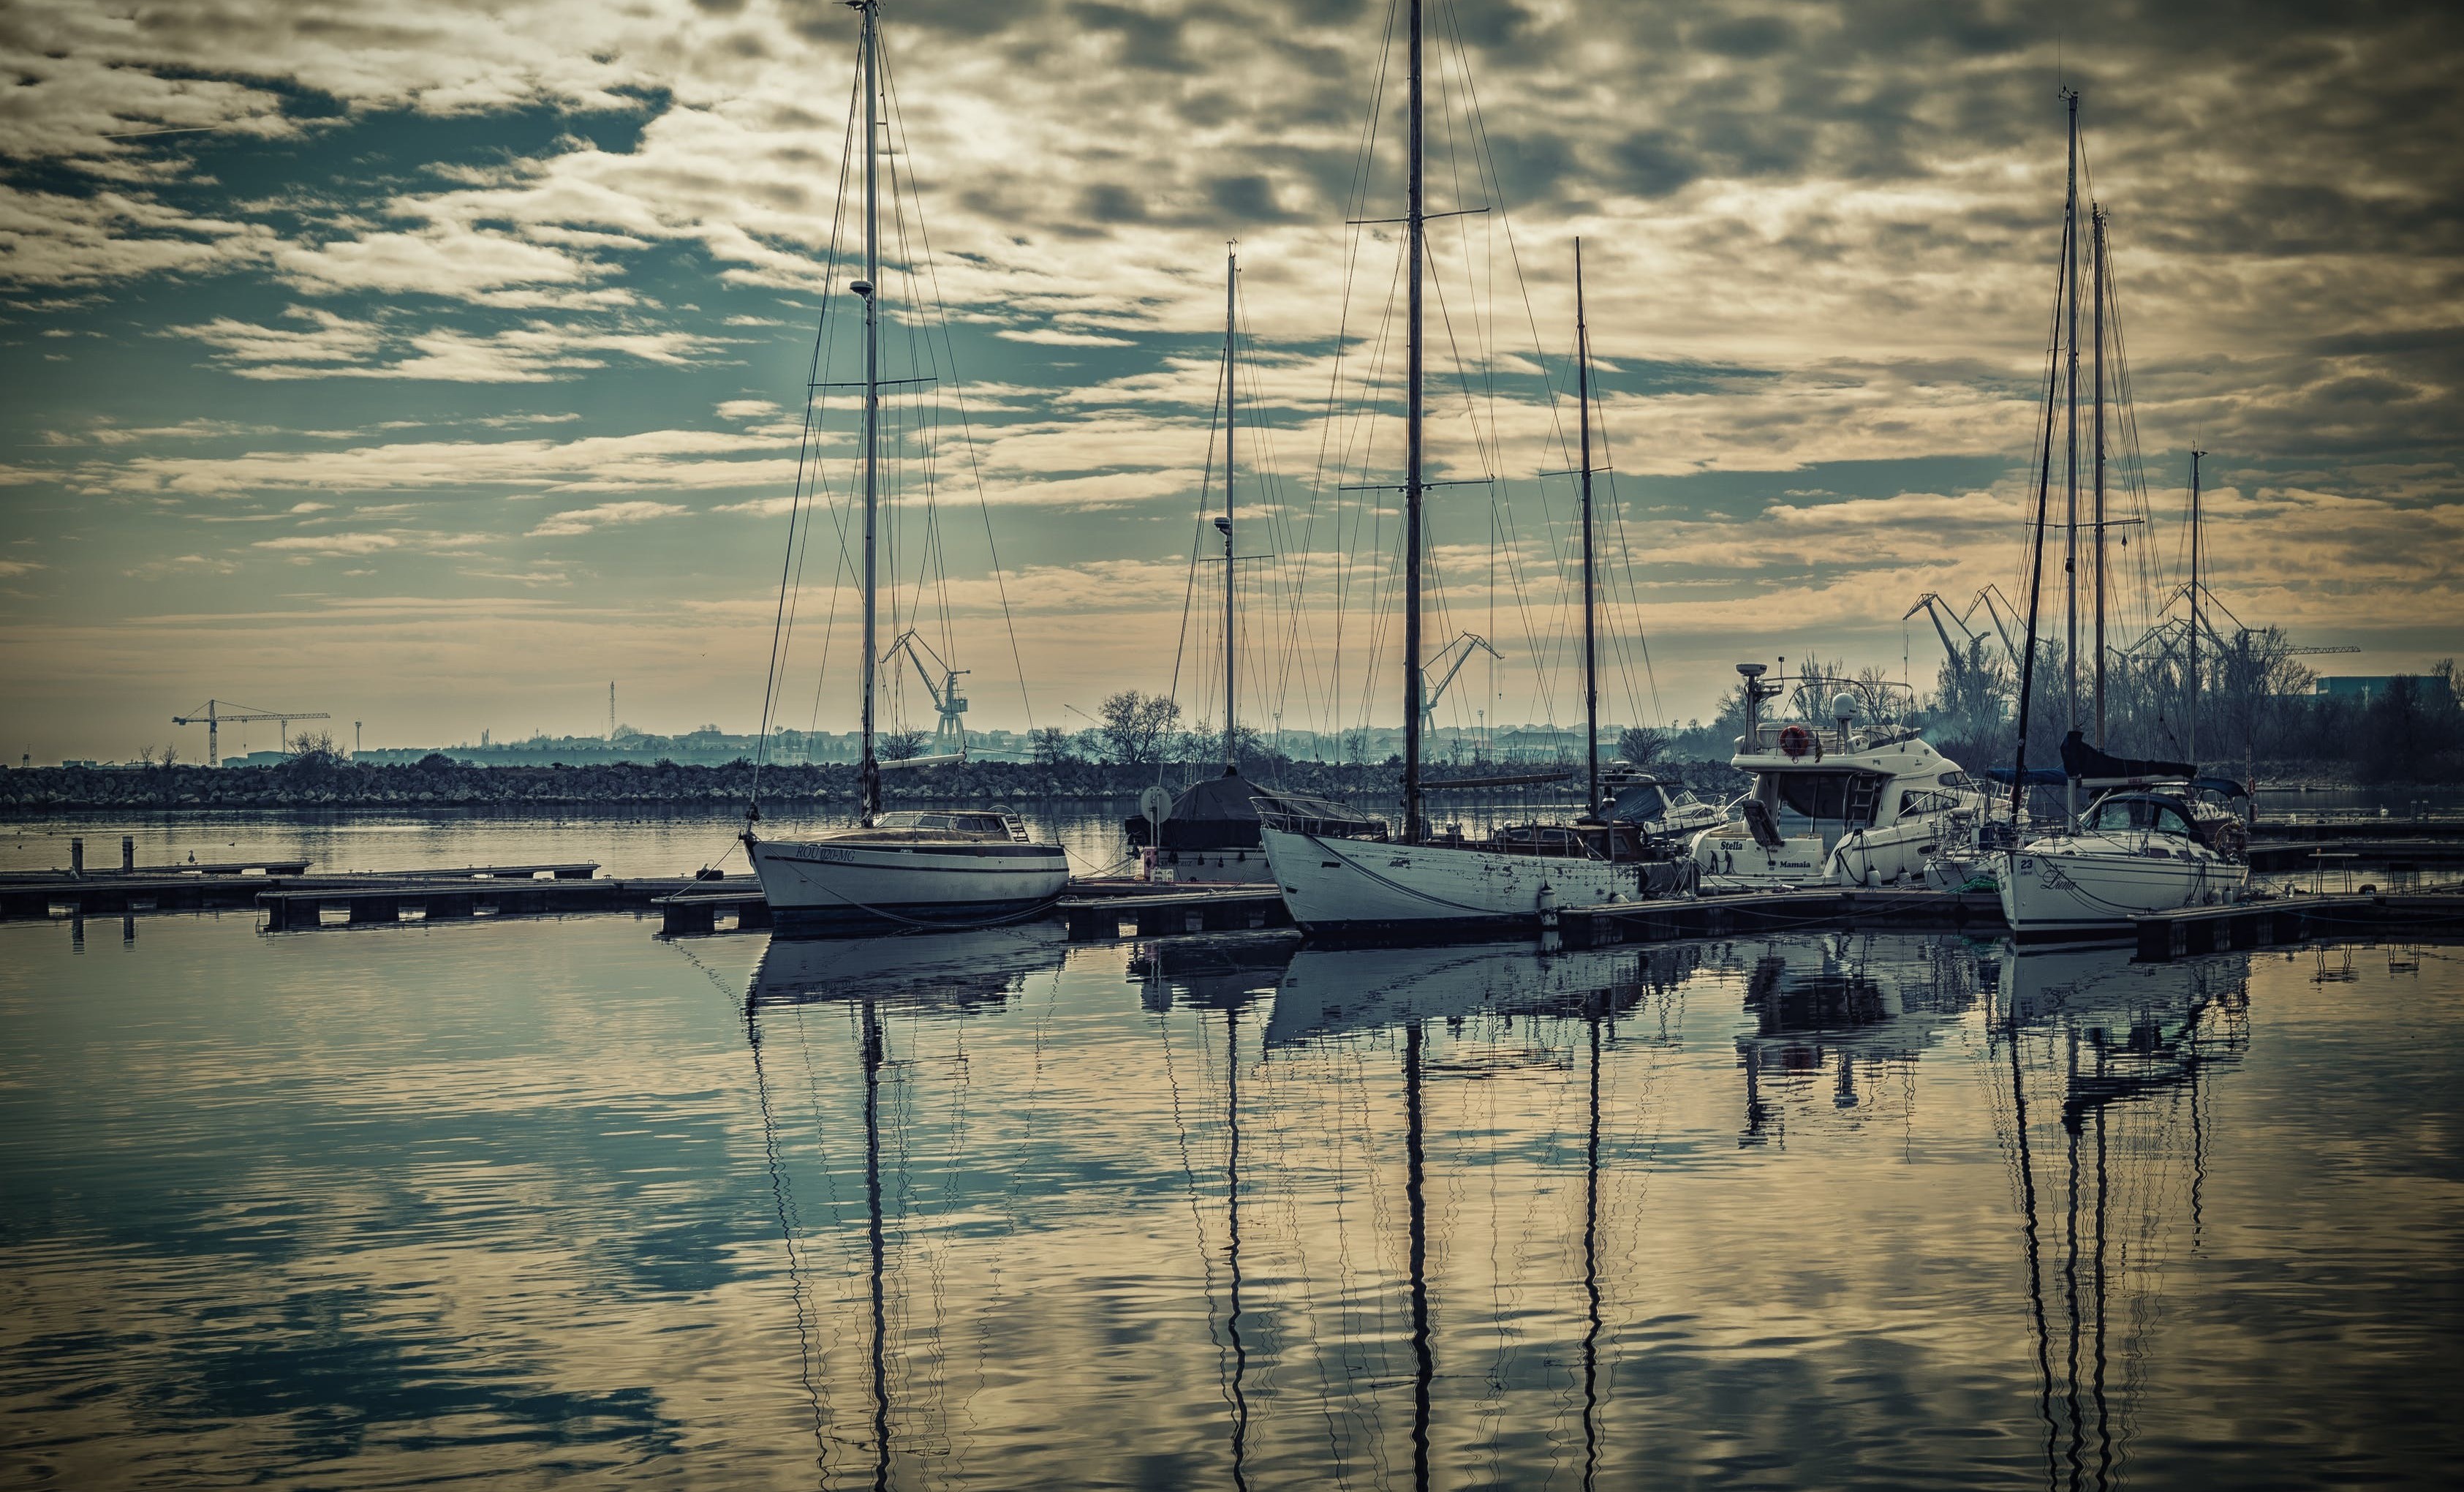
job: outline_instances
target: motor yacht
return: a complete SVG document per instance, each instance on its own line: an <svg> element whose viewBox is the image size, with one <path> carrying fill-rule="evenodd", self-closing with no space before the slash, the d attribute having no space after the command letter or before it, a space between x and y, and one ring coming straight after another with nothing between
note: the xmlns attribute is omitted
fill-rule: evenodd
<svg viewBox="0 0 2464 1492"><path fill-rule="evenodd" d="M1730 765L1752 775L1752 785L1721 822L1693 837L1692 857L1702 891L1761 890L1833 884L1859 886L1916 885L1947 835L1966 835L1988 804L1985 791L1912 728L1891 724L1857 725L1858 701L1844 693L1832 701L1835 726L1792 723L1773 727L1762 721L1761 704L1780 693L1780 685L1762 683L1763 664L1738 664L1748 691L1747 727Z"/></svg>

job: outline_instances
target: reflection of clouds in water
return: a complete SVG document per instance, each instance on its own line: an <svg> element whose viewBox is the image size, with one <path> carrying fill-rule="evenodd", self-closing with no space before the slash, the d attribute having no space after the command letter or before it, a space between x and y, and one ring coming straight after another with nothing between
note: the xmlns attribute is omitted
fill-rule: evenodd
<svg viewBox="0 0 2464 1492"><path fill-rule="evenodd" d="M1856 1453L1848 1480L2001 1480L2056 1465L2162 1481L2195 1452L2314 1468L2425 1391L2317 1343L2290 1387L2282 1333L2330 1308L2417 1357L2450 1323L2417 1286L2453 1266L2425 1249L2447 1204L2321 1138L2417 1124L2431 1095L2360 1080L2445 1037L2393 1017L2457 965L2391 976L2366 957L2320 1012L2308 962L2248 954L2149 968L2107 952L2013 956L1954 939L1844 934L1534 955L1517 948L1317 951L1257 936L1068 946L1030 928L957 953L951 939L795 945L741 937L658 945L620 919L260 941L206 919L157 919L134 952L70 957L58 928L17 928L0 995L26 1042L0 1060L13 1120L10 1192L52 1199L11 1231L0 1393L54 1433L57 1464L104 1481L140 1454L234 1476L306 1466L337 1483L502 1469L508 1442L578 1468L691 1466L694 1481L870 1481L883 1415L893 1481L1051 1484L1107 1477L1221 1481L1239 1452L1253 1484L1407 1479L1416 1414L1406 1083L1419 1085L1430 1464L1436 1480L1599 1480L1767 1481ZM2330 1238L2348 1274L2253 1303L2231 1273L2276 1266ZM2201 1446L2213 1407L2236 1395L2271 1417L2245 1445ZM2393 1468L2438 1432L2387 1439Z"/></svg>

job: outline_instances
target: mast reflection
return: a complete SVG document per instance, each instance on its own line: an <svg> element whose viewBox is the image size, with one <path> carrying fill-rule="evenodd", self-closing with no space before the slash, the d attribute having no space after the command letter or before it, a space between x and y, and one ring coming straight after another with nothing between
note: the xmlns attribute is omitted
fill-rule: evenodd
<svg viewBox="0 0 2464 1492"><path fill-rule="evenodd" d="M2111 1336L2113 1293L2154 1292L2160 1261L2134 1254L2131 1239L2152 1249L2161 1234L2171 1166L2187 1161L2191 1247L2200 1247L2198 1208L2211 1131L2203 1115L2211 1072L2235 1065L2247 1045L2249 954L2228 954L2191 964L2145 967L2094 951L2004 953L2005 1018L1994 1026L2006 1050L2038 1373L2046 1484L2052 1488L2111 1487L2124 1470L2131 1415L2117 1410L2109 1370L2118 1354L2126 1367L2121 1398L2129 1402L2141 1350L2126 1339L2117 1355ZM2031 1086L2047 1074L2058 1076L2062 1208L2059 1280L2064 1340L2058 1384L2042 1277L2040 1196L2028 1102ZM2144 1330L2145 1313L2129 1310L2124 1318Z"/></svg>

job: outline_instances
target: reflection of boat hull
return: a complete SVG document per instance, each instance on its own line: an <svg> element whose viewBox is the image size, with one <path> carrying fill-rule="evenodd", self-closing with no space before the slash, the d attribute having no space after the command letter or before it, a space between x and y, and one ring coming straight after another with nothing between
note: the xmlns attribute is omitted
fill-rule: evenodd
<svg viewBox="0 0 2464 1492"><path fill-rule="evenodd" d="M1270 1045L1293 1043L1310 1037L1466 1016L1485 1012L1517 1014L1576 1013L1602 998L1615 1009L1617 991L1640 986L1647 960L1634 948L1545 955L1520 948L1419 948L1340 949L1304 947L1294 954L1278 987L1265 1038Z"/></svg>
<svg viewBox="0 0 2464 1492"><path fill-rule="evenodd" d="M1040 914L1060 896L1068 880L1067 858L1059 845L1003 842L875 843L781 840L755 840L747 846L779 933L815 935L862 933L911 928L964 928L993 925Z"/></svg>
<svg viewBox="0 0 2464 1492"><path fill-rule="evenodd" d="M1442 940L1484 938L1539 929L1544 907L1577 909L1660 898L1683 888L1688 868L1684 862L1598 860L1300 834L1268 826L1263 833L1267 858L1296 925L1310 934Z"/></svg>
<svg viewBox="0 0 2464 1492"><path fill-rule="evenodd" d="M1060 969L1068 944L1057 926L1035 926L823 941L773 939L753 978L750 995L755 1005L781 1005L861 998L949 1005L1002 1000L1027 973Z"/></svg>
<svg viewBox="0 0 2464 1492"><path fill-rule="evenodd" d="M2125 848L2104 851L2092 848L2048 853L2033 845L1996 857L1993 867L2005 919L2015 940L2024 942L2126 935L2135 916L2217 902L2237 896L2247 881L2247 867L2216 858L2158 857Z"/></svg>

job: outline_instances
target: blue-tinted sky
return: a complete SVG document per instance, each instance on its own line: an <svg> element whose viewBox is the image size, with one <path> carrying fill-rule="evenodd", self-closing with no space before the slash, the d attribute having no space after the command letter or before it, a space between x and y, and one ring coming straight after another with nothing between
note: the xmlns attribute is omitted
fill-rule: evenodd
<svg viewBox="0 0 2464 1492"><path fill-rule="evenodd" d="M1432 457L1447 474L1509 479L1433 497L1434 644L1472 629L1507 655L1464 670L1441 718L1570 719L1568 529L1566 362L1579 234L1614 479L1612 716L1705 714L1737 658L1817 654L1931 675L1940 644L1901 615L1921 593L2013 592L2061 223L2064 81L2082 89L2088 189L2109 212L2136 444L2146 491L2116 608L2135 626L2177 579L2188 448L2207 446L2215 594L2243 620L2365 651L2313 661L2335 673L2416 668L2459 648L2459 30L2440 7L1456 4L1433 6L1432 208L1490 208L1441 224L1433 252ZM0 623L10 756L127 755L175 736L166 717L215 698L363 721L370 746L605 729L609 679L627 722L653 731L758 723L817 317L847 301L831 248L850 100L854 14L822 0L646 0L639 4L35 3L0 11ZM1394 478L1398 433L1358 388L1393 376L1393 231L1344 225L1399 212L1387 6L1238 0L1179 6L888 0L894 101L891 371L943 331L958 376L904 396L894 516L897 608L968 668L978 725L1070 724L1114 688L1176 688L1197 716L1220 710L1207 599L1183 620L1216 395L1225 240L1240 238L1250 357L1244 487L1244 718L1315 729L1395 718L1392 498L1339 488ZM825 493L779 719L847 728L851 635ZM846 492L844 408L823 442L827 495ZM844 321L825 382L854 374Z"/></svg>

